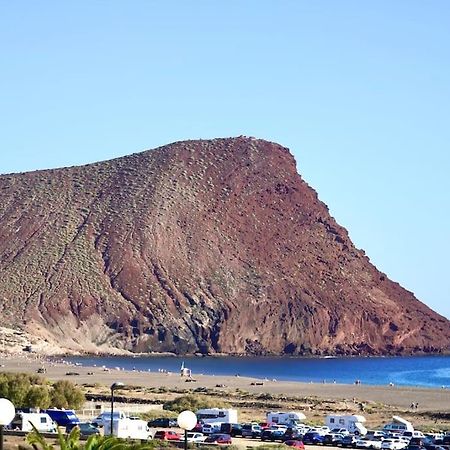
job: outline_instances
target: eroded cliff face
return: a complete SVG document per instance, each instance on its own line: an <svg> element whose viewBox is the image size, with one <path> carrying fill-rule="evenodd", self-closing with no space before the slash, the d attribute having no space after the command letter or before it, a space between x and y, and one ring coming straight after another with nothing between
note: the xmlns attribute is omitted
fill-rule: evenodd
<svg viewBox="0 0 450 450"><path fill-rule="evenodd" d="M337 224L317 195L298 175L294 159L287 149L267 141L243 138L179 142L147 152L85 166L0 176L0 298L3 326L18 327L70 351L109 351L115 348L141 352L276 354L367 354L448 351L450 347L450 323L374 267L362 251L355 249L345 229Z"/></svg>

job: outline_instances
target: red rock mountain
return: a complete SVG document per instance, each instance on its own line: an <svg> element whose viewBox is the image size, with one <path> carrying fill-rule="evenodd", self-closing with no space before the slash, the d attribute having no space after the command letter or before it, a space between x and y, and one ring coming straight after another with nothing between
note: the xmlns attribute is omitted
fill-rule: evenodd
<svg viewBox="0 0 450 450"><path fill-rule="evenodd" d="M119 349L143 352L266 354L369 354L449 351L450 347L450 323L375 268L363 252L354 247L346 230L337 224L312 188L298 174L293 156L280 145L251 138L239 138L181 142L118 159L83 166L0 176L0 302L3 326L23 330L69 351L112 351Z"/></svg>

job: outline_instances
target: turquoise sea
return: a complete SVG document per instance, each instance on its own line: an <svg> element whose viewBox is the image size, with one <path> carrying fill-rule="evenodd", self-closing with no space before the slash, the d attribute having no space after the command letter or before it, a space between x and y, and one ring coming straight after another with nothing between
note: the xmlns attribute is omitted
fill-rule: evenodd
<svg viewBox="0 0 450 450"><path fill-rule="evenodd" d="M67 357L66 361L86 366L101 366L131 370L156 372L161 370L174 372L178 372L182 364L191 369L193 374L218 375L238 375L258 378L309 382L346 383L353 383L358 380L365 384L374 385L385 385L391 383L397 385L427 387L443 387L450 390L450 356L371 357L325 358L263 357L195 357L156 356L118 357Z"/></svg>

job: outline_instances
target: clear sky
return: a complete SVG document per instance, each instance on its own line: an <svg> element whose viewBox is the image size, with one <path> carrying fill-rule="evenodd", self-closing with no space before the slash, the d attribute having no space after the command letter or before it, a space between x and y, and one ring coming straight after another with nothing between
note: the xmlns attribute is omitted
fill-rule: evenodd
<svg viewBox="0 0 450 450"><path fill-rule="evenodd" d="M339 223L347 228L357 247L363 248L377 267L440 313L450 318L449 260L450 256L450 1L438 0L338 0L214 0L134 0L0 1L0 174L81 164L121 156L179 140L246 135L272 140L289 147L296 157L299 173L313 186Z"/></svg>

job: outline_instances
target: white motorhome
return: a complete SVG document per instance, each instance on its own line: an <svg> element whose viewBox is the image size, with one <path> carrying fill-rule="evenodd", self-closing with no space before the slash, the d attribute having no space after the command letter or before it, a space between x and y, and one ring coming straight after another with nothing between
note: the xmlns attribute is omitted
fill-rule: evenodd
<svg viewBox="0 0 450 450"><path fill-rule="evenodd" d="M152 438L152 434L150 429L149 429L147 421L137 419L125 418L120 418L118 419L114 417L113 420L113 430L112 434L117 437L121 438L130 439L139 439L146 440ZM104 421L104 435L111 435L111 421Z"/></svg>
<svg viewBox="0 0 450 450"><path fill-rule="evenodd" d="M100 427L105 426L106 422L107 424L108 422L110 426L111 416L111 411L105 411L95 418L92 422L95 425ZM117 410L119 411L113 411L113 420L124 419L126 418L125 412Z"/></svg>
<svg viewBox="0 0 450 450"><path fill-rule="evenodd" d="M33 425L38 431L43 432L50 432L52 433L57 431L57 426L56 424L47 413L32 413L18 412L13 420L9 426L13 430L18 430L27 432L32 431Z"/></svg>
<svg viewBox="0 0 450 450"><path fill-rule="evenodd" d="M344 428L351 433L362 435L367 435L367 430L364 425L366 421L365 417L360 415L327 415L326 418L325 423L331 430L337 428Z"/></svg>
<svg viewBox="0 0 450 450"><path fill-rule="evenodd" d="M291 426L300 424L306 417L302 412L296 411L290 411L286 412L267 412L266 417L267 422L270 423L282 425L286 425Z"/></svg>
<svg viewBox="0 0 450 450"><path fill-rule="evenodd" d="M406 431L410 431L410 432L414 431L414 427L413 426L410 422L405 419L404 419L399 416L393 416L392 418L392 422L391 422L387 424L383 427L383 431L389 433L402 433Z"/></svg>
<svg viewBox="0 0 450 450"><path fill-rule="evenodd" d="M201 409L196 411L197 420L203 423L238 423L238 415L237 410L233 409L210 408L208 409Z"/></svg>

